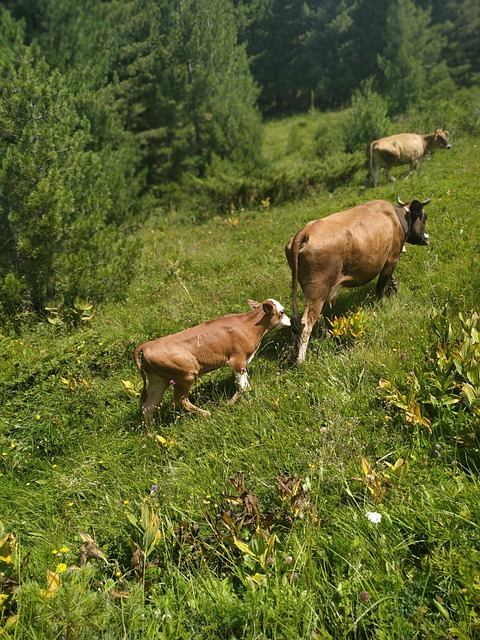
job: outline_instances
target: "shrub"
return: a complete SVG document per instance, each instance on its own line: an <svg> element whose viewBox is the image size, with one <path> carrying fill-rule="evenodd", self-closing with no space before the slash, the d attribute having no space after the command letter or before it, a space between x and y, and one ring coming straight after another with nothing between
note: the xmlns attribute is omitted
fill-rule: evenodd
<svg viewBox="0 0 480 640"><path fill-rule="evenodd" d="M139 187L133 176L135 158L127 139L120 155L110 148L94 151L89 122L77 109L76 100L59 72L50 70L35 47L27 47L21 44L21 29L4 12L0 14L0 54L3 67L0 82L2 109L0 116L0 180L3 186L0 196L0 310L11 315L26 308L41 310L52 299L64 299L68 305L78 296L85 298L98 298L119 294L131 275L135 241L125 244L120 226L130 220L130 212ZM115 190L118 183L124 181L132 187L127 199Z"/></svg>
<svg viewBox="0 0 480 640"><path fill-rule="evenodd" d="M388 110L388 105L386 100L379 94L373 90L373 78L363 82L360 88L355 91L352 100L351 108L345 129L346 150L350 152L367 149L370 142L378 138L389 134L391 130L390 122L387 116Z"/></svg>
<svg viewBox="0 0 480 640"><path fill-rule="evenodd" d="M449 320L446 308L432 316L431 325L435 340L431 349L431 357L426 361L424 369L417 367L400 383L384 380L380 380L380 389L384 397L394 406L402 410L407 421L415 426L425 427L430 431L462 445L474 445L480 432L480 334L477 328L479 317L474 311L468 316L458 313L458 321L454 324Z"/></svg>

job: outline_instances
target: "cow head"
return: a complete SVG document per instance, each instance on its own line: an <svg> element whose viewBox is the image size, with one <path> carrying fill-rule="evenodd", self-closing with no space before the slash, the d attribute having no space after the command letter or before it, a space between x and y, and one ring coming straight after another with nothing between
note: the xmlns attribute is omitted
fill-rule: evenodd
<svg viewBox="0 0 480 640"><path fill-rule="evenodd" d="M420 245L427 245L429 242L429 235L426 231L425 228L427 216L423 208L432 200L429 198L423 202L416 200L414 200L409 203L405 204L398 197L398 202L406 211L408 226L408 230L405 241L411 244Z"/></svg>
<svg viewBox="0 0 480 640"><path fill-rule="evenodd" d="M434 137L434 142L433 146L438 148L451 149L451 144L448 143L448 138L449 132L445 130L439 128L435 130Z"/></svg>

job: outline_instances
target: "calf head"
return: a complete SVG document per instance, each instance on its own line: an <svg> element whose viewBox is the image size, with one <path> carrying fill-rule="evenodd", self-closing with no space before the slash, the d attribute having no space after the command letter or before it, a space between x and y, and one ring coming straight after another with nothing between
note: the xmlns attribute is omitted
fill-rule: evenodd
<svg viewBox="0 0 480 640"><path fill-rule="evenodd" d="M406 242L416 245L428 245L429 241L429 235L426 231L425 227L427 218L424 208L431 200L429 197L426 201L422 202L414 200L406 204L406 205L399 200L399 204L403 205L406 209L408 222L408 233L406 237Z"/></svg>
<svg viewBox="0 0 480 640"><path fill-rule="evenodd" d="M254 310L261 309L264 314L257 323L259 324L263 324L266 331L270 331L279 326L290 326L291 322L289 317L285 313L284 307L277 301L273 299L268 299L262 303L259 303L252 300L248 300L249 306Z"/></svg>

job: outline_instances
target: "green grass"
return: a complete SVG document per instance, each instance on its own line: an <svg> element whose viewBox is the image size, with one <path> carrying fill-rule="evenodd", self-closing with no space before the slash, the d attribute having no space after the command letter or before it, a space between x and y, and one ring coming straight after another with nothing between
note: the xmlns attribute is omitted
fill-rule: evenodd
<svg viewBox="0 0 480 640"><path fill-rule="evenodd" d="M322 113L315 111L290 117L288 120L282 119L272 119L265 124L265 138L263 148L263 156L279 170L295 168L322 158L330 152L336 152L343 149L343 134L342 129L348 117L348 110L334 112Z"/></svg>
<svg viewBox="0 0 480 640"><path fill-rule="evenodd" d="M446 305L451 321L480 307L480 279L476 265L480 241L480 180L477 139L454 139L451 152L433 154L414 178L372 189L353 183L284 206L238 211L233 218L215 217L197 226L181 213L154 212L140 232L143 248L136 277L123 302L95 308L92 320L77 330L29 320L20 334L4 330L0 344L0 459L1 523L18 543L19 559L0 560L3 593L10 594L7 577L20 582L20 589L0 606L2 633L17 638L244 638L249 639L336 638L474 638L480 636L479 581L480 558L478 417L454 406L440 410L432 431L406 421L404 412L384 402L377 387L381 378L402 385L413 370L433 373L431 314ZM318 331L310 343L306 363L296 370L280 366L290 337L287 329L269 336L249 368L252 388L234 407L226 405L235 385L228 369L210 373L193 390L195 402L213 412L209 419L173 414L166 401L160 410L155 439L141 425L136 394L141 385L130 354L138 343L226 313L247 311L246 299L274 297L290 308L290 276L283 245L306 222L376 197L395 201L398 193L404 200L433 196L428 212L429 247L409 247L398 266L399 294L377 307L373 301L374 284L341 293L333 313L338 316L360 311L366 323L363 337L343 345ZM267 125L267 150L285 164L315 151L297 143L310 115ZM103 554L81 567L82 533L88 533ZM366 486L362 457L372 466L380 487L376 495ZM404 456L409 472L398 480L388 466ZM47 596L47 569L57 571L61 585ZM456 424L473 434L469 448L457 440ZM137 543L147 553L146 566L132 563ZM378 525L367 520L366 511L381 513ZM322 124L333 127L338 116L330 115ZM278 489L282 478L289 491Z"/></svg>

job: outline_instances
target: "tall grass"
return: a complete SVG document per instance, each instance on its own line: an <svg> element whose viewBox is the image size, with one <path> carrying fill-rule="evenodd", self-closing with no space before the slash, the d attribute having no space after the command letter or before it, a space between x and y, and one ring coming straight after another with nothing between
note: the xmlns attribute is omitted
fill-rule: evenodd
<svg viewBox="0 0 480 640"><path fill-rule="evenodd" d="M480 634L479 559L478 413L460 415L468 429L461 442L446 421L460 419L455 404L433 430L407 419L407 413L381 395L379 380L389 380L398 391L412 370L434 375L435 339L431 317L446 306L451 321L480 307L480 284L476 263L479 247L479 187L478 138L454 138L452 151L433 154L414 178L368 190L359 182L280 206L264 205L194 224L188 215L156 211L139 231L142 247L137 276L124 301L92 309L94 317L80 325L25 322L21 333L5 330L1 338L0 492L4 544L0 548L0 609L2 634L18 638L323 638L475 638ZM282 369L283 356L290 337L287 329L268 336L250 367L252 389L233 407L226 405L234 387L231 371L224 369L208 375L194 388L195 402L213 411L210 419L173 414L166 399L159 412L155 438L148 435L141 423L137 404L140 385L131 357L135 344L223 314L247 310L245 299L275 297L289 308L290 276L283 249L286 241L306 222L376 197L394 201L398 193L404 199L434 197L428 208L429 247L409 247L398 266L399 294L377 306L373 301L373 284L341 293L331 317L362 318L362 332L347 339L318 331L310 343L306 363L297 369ZM281 145L298 148L299 120L270 125L270 152L280 154Z"/></svg>

